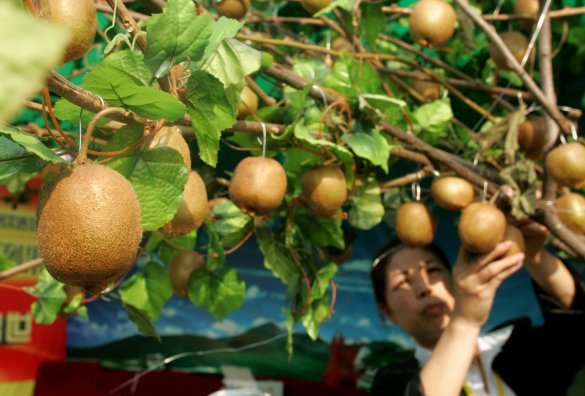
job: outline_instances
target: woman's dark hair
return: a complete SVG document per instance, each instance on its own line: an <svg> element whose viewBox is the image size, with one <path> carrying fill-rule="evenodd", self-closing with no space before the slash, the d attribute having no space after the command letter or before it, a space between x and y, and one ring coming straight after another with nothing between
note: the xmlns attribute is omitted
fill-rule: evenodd
<svg viewBox="0 0 585 396"><path fill-rule="evenodd" d="M373 263L370 274L376 301L379 304L385 305L385 298L386 282L387 278L386 273L386 269L393 255L401 249L407 246L397 239L393 239L380 250L373 261ZM423 247L423 248L436 256L446 269L450 270L449 262L446 255L438 245L432 243Z"/></svg>

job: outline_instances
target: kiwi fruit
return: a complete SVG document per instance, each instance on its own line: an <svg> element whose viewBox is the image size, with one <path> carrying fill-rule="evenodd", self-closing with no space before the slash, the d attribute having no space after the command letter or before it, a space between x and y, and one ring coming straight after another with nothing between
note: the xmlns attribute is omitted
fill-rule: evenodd
<svg viewBox="0 0 585 396"><path fill-rule="evenodd" d="M69 285L82 287L93 293L99 293L117 278L128 272L134 263L142 236L140 204L130 183L119 173L103 165L90 163L85 163L63 171L42 186L39 196L39 204L37 208L37 238L40 255L49 273L56 279Z"/></svg>
<svg viewBox="0 0 585 396"><path fill-rule="evenodd" d="M65 51L64 62L68 62L79 58L86 54L92 46L97 26L97 15L94 0L40 0L36 2L37 14L42 18L50 21L65 28L69 32L71 37Z"/></svg>
<svg viewBox="0 0 585 396"><path fill-rule="evenodd" d="M558 198L555 203L557 214L563 224L577 234L581 235L585 234L585 199L582 195L575 193L567 193Z"/></svg>
<svg viewBox="0 0 585 396"><path fill-rule="evenodd" d="M219 15L234 19L240 19L244 17L247 13L250 7L250 0L229 0L217 1L213 0L213 6L217 11Z"/></svg>
<svg viewBox="0 0 585 396"><path fill-rule="evenodd" d="M410 18L410 34L414 41L419 44L426 47L436 47L441 45L451 39L455 31L456 14L452 6L446 2L441 0L421 0L413 6Z"/></svg>
<svg viewBox="0 0 585 396"><path fill-rule="evenodd" d="M261 215L265 215L278 208L281 204L287 189L287 185L286 172L280 163L272 158L260 157L247 157L240 161L234 170L233 176L229 188L229 194L232 201L244 212L252 216Z"/></svg>
<svg viewBox="0 0 585 396"><path fill-rule="evenodd" d="M441 96L441 84L431 81L425 80L426 74L419 70L414 73L424 79L420 79L414 78L412 81L412 87L417 93L423 97L425 101L433 101L439 99Z"/></svg>
<svg viewBox="0 0 585 396"><path fill-rule="evenodd" d="M181 155L188 170L191 169L191 158L189 146L183 137L178 127L173 126L171 127L163 127L157 132L149 143L148 148L151 149L162 147L169 147L178 151Z"/></svg>
<svg viewBox="0 0 585 396"><path fill-rule="evenodd" d="M517 0L514 6L514 13L520 15L527 16L535 18L539 13L540 6L539 4L539 0ZM535 22L534 20L521 20L520 23L522 30L530 32L532 29Z"/></svg>
<svg viewBox="0 0 585 396"><path fill-rule="evenodd" d="M190 275L197 269L205 267L205 261L204 256L196 252L184 250L174 255L168 266L169 277L174 291L176 295L183 297L187 296L189 279Z"/></svg>
<svg viewBox="0 0 585 396"><path fill-rule="evenodd" d="M434 238L436 230L436 222L434 214L427 206L420 202L408 202L401 205L397 211L396 220L396 233L399 240L406 245L413 247L418 246L422 246L430 244Z"/></svg>
<svg viewBox="0 0 585 396"><path fill-rule="evenodd" d="M473 187L468 181L460 177L454 176L442 176L434 179L431 185L431 194L437 205L445 209L452 210L458 210L464 208L473 202L474 196L475 195Z"/></svg>
<svg viewBox="0 0 585 396"><path fill-rule="evenodd" d="M530 159L537 161L544 159L544 149L546 142L547 134L545 118L541 116L528 115L525 121L520 124L518 130L518 144L520 148L526 155Z"/></svg>
<svg viewBox="0 0 585 396"><path fill-rule="evenodd" d="M507 222L505 216L499 209L490 203L480 202L474 202L469 205L463 210L458 227L458 233L462 244L465 249L471 253L482 254L491 251L504 238Z"/></svg>
<svg viewBox="0 0 585 396"><path fill-rule="evenodd" d="M546 157L545 162L546 171L550 177L560 185L575 188L579 188L585 185L585 146L579 142L571 142L571 143L560 145L550 151Z"/></svg>
<svg viewBox="0 0 585 396"><path fill-rule="evenodd" d="M527 38L523 33L516 31L509 31L500 33L500 37L506 46L511 52L517 61L521 63L528 47L529 42ZM498 47L492 42L488 48L490 56L494 62L500 69L507 70L511 70L512 66L508 62ZM533 59L535 52L533 51L531 55Z"/></svg>
<svg viewBox="0 0 585 396"><path fill-rule="evenodd" d="M258 97L255 92L246 85L243 89L240 95L240 100L237 111L238 112L237 117L238 119L242 119L246 118L246 116L255 114L258 109Z"/></svg>
<svg viewBox="0 0 585 396"><path fill-rule="evenodd" d="M190 171L184 188L182 201L173 219L162 227L161 231L167 234L175 236L186 234L202 225L205 220L208 207L208 198L204 182L197 172Z"/></svg>
<svg viewBox="0 0 585 396"><path fill-rule="evenodd" d="M331 216L342 206L347 197L347 192L346 179L342 170L337 165L320 165L303 173L301 180L301 199L308 207L313 214L321 216Z"/></svg>
<svg viewBox="0 0 585 396"><path fill-rule="evenodd" d="M301 4L304 9L310 14L312 15L323 9L331 4L332 0L301 0Z"/></svg>
<svg viewBox="0 0 585 396"><path fill-rule="evenodd" d="M512 246L505 256L511 256L515 254L525 252L525 244L524 237L521 231L517 227L513 225L508 223L506 226L505 232L503 240L512 242Z"/></svg>
<svg viewBox="0 0 585 396"><path fill-rule="evenodd" d="M348 40L341 36L339 36L333 41L330 48L336 51L345 51L349 53L353 53L355 51L353 46Z"/></svg>

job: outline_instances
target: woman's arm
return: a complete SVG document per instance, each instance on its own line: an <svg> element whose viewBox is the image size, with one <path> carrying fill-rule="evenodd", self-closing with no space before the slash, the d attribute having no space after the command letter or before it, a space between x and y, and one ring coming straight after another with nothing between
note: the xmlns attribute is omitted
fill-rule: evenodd
<svg viewBox="0 0 585 396"><path fill-rule="evenodd" d="M507 257L501 258L511 247L510 242L501 242L490 252L472 260L464 250L460 250L459 256L453 271L453 292L455 299L455 307L450 321L434 349L430 359L421 370L420 377L426 396L459 396L473 358L476 352L477 340L482 326L486 321L492 306L496 291L502 281L520 269L525 255L520 253Z"/></svg>
<svg viewBox="0 0 585 396"><path fill-rule="evenodd" d="M547 228L540 224L532 222L521 228L525 241L525 251L526 255L524 265L538 286L544 290L549 295L559 302L563 307L568 308L572 305L576 292L575 280L570 272L561 260L543 249L548 233Z"/></svg>

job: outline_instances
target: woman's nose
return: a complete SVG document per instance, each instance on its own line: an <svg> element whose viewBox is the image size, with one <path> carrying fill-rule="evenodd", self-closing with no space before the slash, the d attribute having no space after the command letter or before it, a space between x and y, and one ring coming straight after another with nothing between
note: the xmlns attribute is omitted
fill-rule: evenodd
<svg viewBox="0 0 585 396"><path fill-rule="evenodd" d="M418 297L424 297L430 293L430 285L428 277L426 271L420 269L416 275L414 281L414 288L415 292Z"/></svg>

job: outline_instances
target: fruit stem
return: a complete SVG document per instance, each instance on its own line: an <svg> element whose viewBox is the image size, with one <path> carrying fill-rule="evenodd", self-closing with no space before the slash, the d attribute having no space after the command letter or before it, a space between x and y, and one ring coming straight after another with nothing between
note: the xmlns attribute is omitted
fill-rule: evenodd
<svg viewBox="0 0 585 396"><path fill-rule="evenodd" d="M73 157L75 156L75 153L56 136L50 126L48 119L47 120L46 101L43 93L42 100L42 105L41 114L47 130L50 135L67 153ZM70 140L62 134L61 135L68 144Z"/></svg>
<svg viewBox="0 0 585 396"><path fill-rule="evenodd" d="M37 258L23 263L11 268L4 271L0 272L0 281L4 280L29 270L40 266L43 264L43 260L41 258Z"/></svg>
<svg viewBox="0 0 585 396"><path fill-rule="evenodd" d="M250 231L235 245L233 246L229 249L224 251L224 255L226 255L230 254L234 252L238 249L254 234L255 230L259 227L262 222L264 218L263 217L259 217L258 221Z"/></svg>
<svg viewBox="0 0 585 396"><path fill-rule="evenodd" d="M334 308L336 301L336 291L337 287L334 281L331 279L329 283L330 283L331 289L331 299L329 311L328 314L319 322L321 323L325 322L327 320L335 313Z"/></svg>
<svg viewBox="0 0 585 396"><path fill-rule="evenodd" d="M0 288L3 288L15 291L18 291L23 292L29 294L23 287L15 286L16 285L2 284L0 282Z"/></svg>
<svg viewBox="0 0 585 396"><path fill-rule="evenodd" d="M78 164L82 164L87 161L87 153L91 139L91 138L99 120L103 117L108 115L117 113L118 114L126 115L127 111L125 109L117 107L109 107L97 113L92 119L89 124L83 139L82 145L75 161Z"/></svg>

